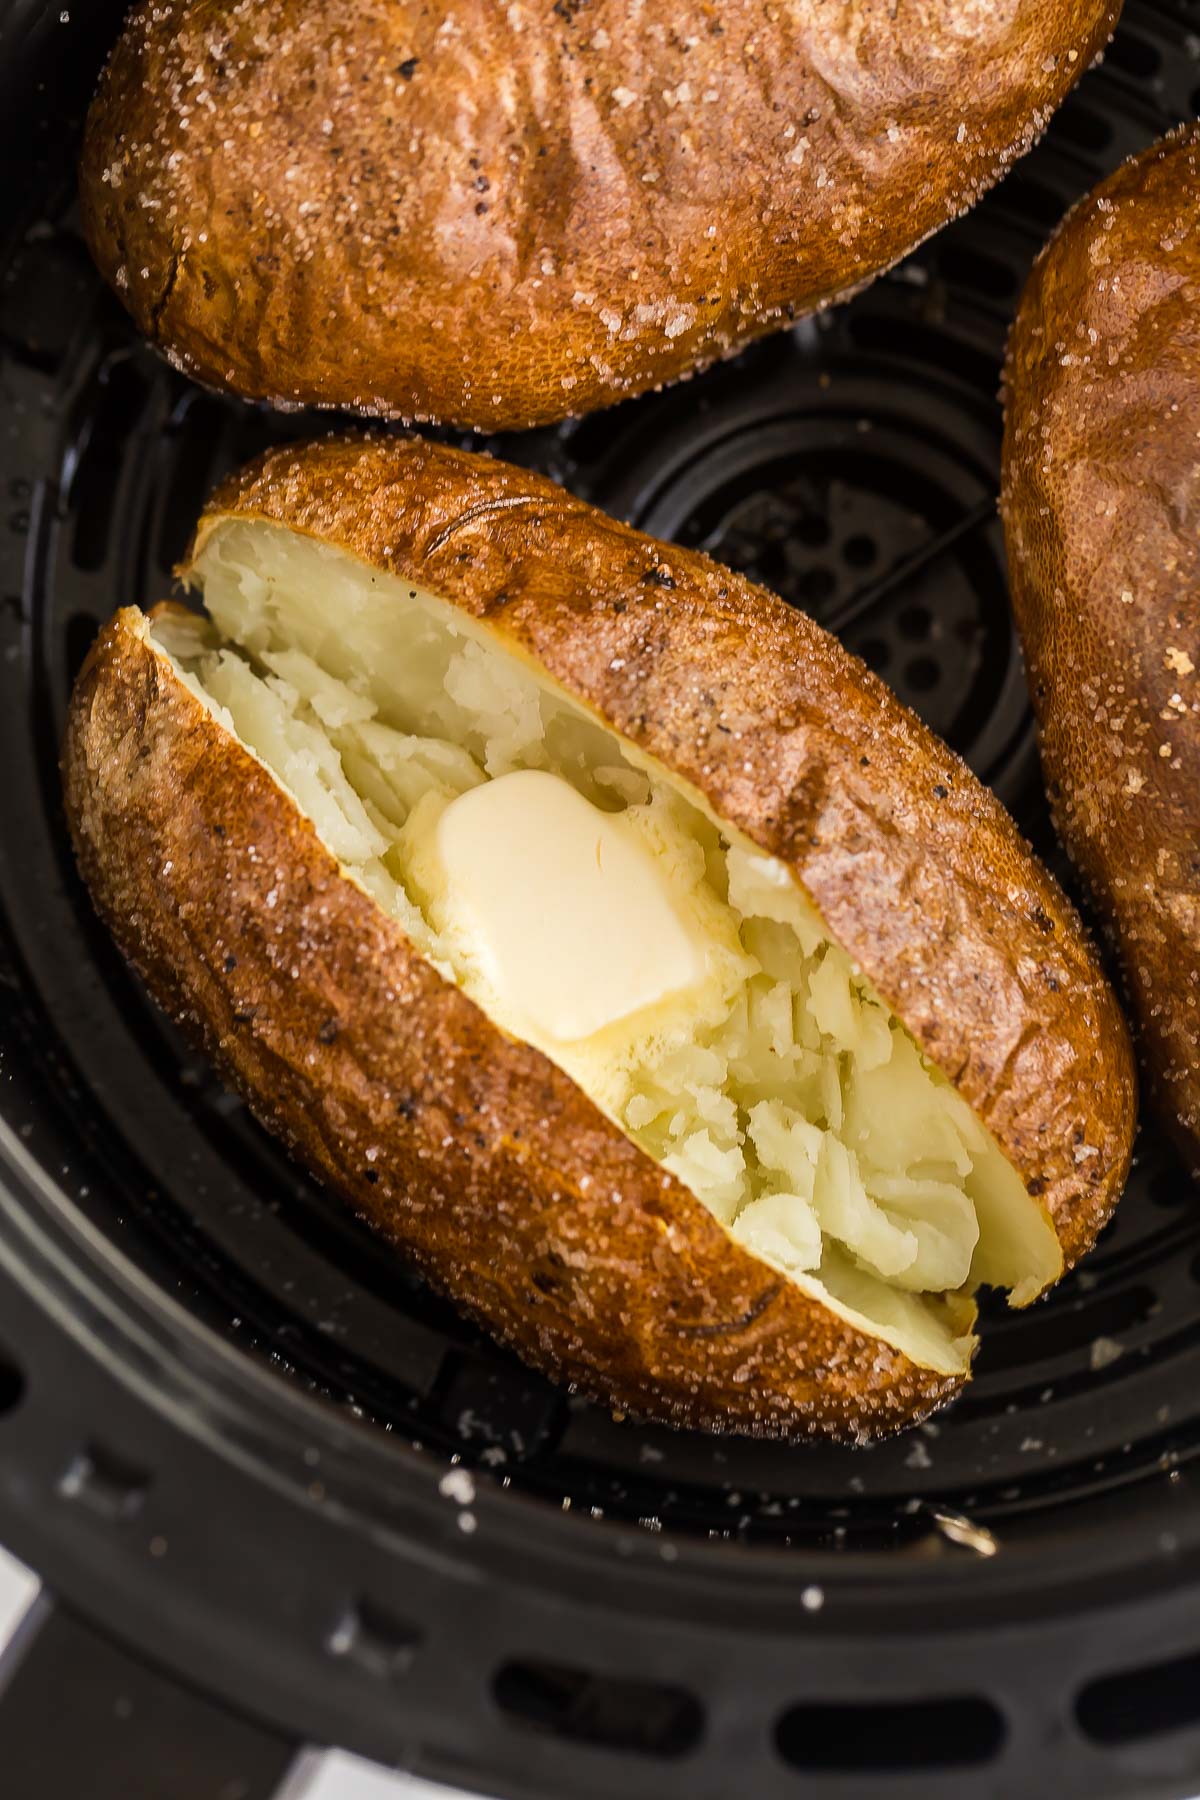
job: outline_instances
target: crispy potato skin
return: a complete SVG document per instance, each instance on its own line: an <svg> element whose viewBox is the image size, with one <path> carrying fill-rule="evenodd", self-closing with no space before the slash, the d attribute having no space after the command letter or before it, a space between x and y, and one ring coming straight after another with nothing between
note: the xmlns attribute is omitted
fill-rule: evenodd
<svg viewBox="0 0 1200 1800"><path fill-rule="evenodd" d="M229 1081L304 1163L400 1245L435 1284L539 1369L621 1409L670 1422L763 1435L881 1435L926 1414L958 1386L851 1329L732 1241L698 1201L611 1125L568 1076L535 1050L503 1035L469 999L437 973L363 891L344 878L308 823L261 765L216 723L142 635L142 614L121 612L99 640L76 686L64 750L65 794L81 868L99 911L153 993L201 1041Z"/></svg>
<svg viewBox="0 0 1200 1800"><path fill-rule="evenodd" d="M1043 760L1058 830L1092 890L1120 951L1145 1058L1160 1105L1195 1163L1200 1160L1200 127L1176 133L1125 166L1078 206L1035 267L1008 348L1003 500L1014 600L1041 729Z"/></svg>
<svg viewBox="0 0 1200 1800"><path fill-rule="evenodd" d="M452 15L405 0L145 0L135 7L103 76L88 124L80 170L84 226L97 262L143 330L200 380L258 397L496 429L529 425L594 408L677 377L861 285L977 199L1029 145L1112 32L1120 0L798 0L774 9L746 0L664 14L612 0L537 6L462 0Z"/></svg>
<svg viewBox="0 0 1200 1800"><path fill-rule="evenodd" d="M123 612L105 631L76 685L63 755L67 805L83 871L101 912L160 1000L199 1031L229 1077L306 1162L408 1250L433 1280L536 1365L625 1410L681 1423L770 1434L876 1435L919 1417L957 1386L849 1327L730 1240L692 1194L633 1145L541 1054L508 1038L417 955L403 934L339 870L275 781L208 716ZM523 470L413 440L324 442L271 454L219 492L201 523L196 544L227 518L275 520L427 587L487 624L760 845L790 863L845 946L992 1130L1054 1219L1068 1263L1088 1248L1122 1190L1136 1111L1130 1050L1121 1016L1069 906L992 796L854 659L810 621L717 564L637 534Z"/></svg>

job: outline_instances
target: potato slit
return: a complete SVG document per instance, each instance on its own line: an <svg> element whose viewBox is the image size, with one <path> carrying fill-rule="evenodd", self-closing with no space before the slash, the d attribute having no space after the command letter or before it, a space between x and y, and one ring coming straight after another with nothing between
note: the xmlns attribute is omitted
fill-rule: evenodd
<svg viewBox="0 0 1200 1800"><path fill-rule="evenodd" d="M209 619L165 611L152 624L154 642L200 701L275 775L347 874L401 925L419 950L503 1028L554 1059L624 1133L693 1192L741 1246L839 1314L929 1368L958 1374L971 1357L969 1297L982 1282L1010 1287L1018 1304L1040 1291L1062 1267L1056 1234L997 1143L858 971L787 868L709 814L697 797L594 717L489 631L440 600L315 540L263 522L228 521L208 534L195 567ZM523 770L540 770L566 783L652 861L677 916L703 951L702 976L572 1042L550 1036L497 981L441 859L439 824L462 795Z"/></svg>

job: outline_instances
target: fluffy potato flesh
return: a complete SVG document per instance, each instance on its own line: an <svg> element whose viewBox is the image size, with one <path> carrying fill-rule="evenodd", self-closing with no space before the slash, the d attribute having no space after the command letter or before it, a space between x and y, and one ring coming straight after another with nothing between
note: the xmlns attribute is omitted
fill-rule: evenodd
<svg viewBox="0 0 1200 1800"><path fill-rule="evenodd" d="M1009 1288L1017 1305L1034 1298L1062 1269L1054 1228L990 1134L850 961L788 869L712 816L703 803L486 629L437 598L313 539L266 522L235 520L212 529L194 566L208 617L168 610L154 619L152 638L193 692L270 771L310 821L344 872L400 923L418 949L508 1033L535 1045L570 1074L619 1129L682 1181L744 1247L844 1318L936 1371L960 1373L971 1357L968 1295L984 1282Z"/></svg>

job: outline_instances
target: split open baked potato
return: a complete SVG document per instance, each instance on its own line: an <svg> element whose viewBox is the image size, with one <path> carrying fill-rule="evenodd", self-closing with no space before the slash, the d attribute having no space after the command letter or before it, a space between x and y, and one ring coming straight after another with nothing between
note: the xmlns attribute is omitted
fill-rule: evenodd
<svg viewBox="0 0 1200 1800"><path fill-rule="evenodd" d="M1194 1167L1200 1163L1200 126L1184 128L1124 166L1078 206L1038 262L1022 303L1009 348L1003 500L1013 595L1041 731L1042 756L1058 831L1083 874L1119 949L1152 1088Z"/></svg>
<svg viewBox="0 0 1200 1800"><path fill-rule="evenodd" d="M994 1282L1026 1305L1089 1247L1122 1191L1134 1130L1135 1094L1127 1030L1073 911L993 796L871 674L808 618L706 558L643 537L524 470L414 440L324 442L275 452L224 487L202 518L185 573L206 609L122 610L103 632L76 682L62 759L67 807L82 870L102 915L161 1003L197 1033L252 1107L320 1177L404 1248L435 1284L538 1367L634 1414L717 1429L864 1438L921 1418L968 1375L977 1286Z"/></svg>
<svg viewBox="0 0 1200 1800"><path fill-rule="evenodd" d="M139 0L105 70L88 122L80 172L83 226L99 266L143 331L197 379L253 397L491 429L526 426L589 410L680 376L859 287L971 204L1024 153L1112 32L1119 0L797 0L777 7L745 0L664 10L612 0L531 5L464 0L451 11L393 0Z"/></svg>

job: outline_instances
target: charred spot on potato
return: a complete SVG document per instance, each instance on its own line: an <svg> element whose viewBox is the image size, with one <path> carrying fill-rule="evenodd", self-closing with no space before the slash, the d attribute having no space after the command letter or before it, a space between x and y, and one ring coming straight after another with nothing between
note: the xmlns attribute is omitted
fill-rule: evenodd
<svg viewBox="0 0 1200 1800"><path fill-rule="evenodd" d="M782 1291L782 1283L777 1282L763 1290L742 1314L730 1320L692 1324L676 1323L675 1329L680 1336L697 1339L712 1338L734 1335L747 1329L759 1319Z"/></svg>

